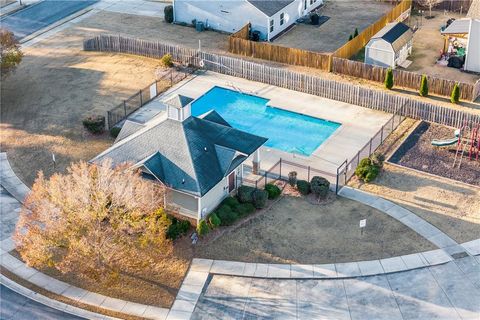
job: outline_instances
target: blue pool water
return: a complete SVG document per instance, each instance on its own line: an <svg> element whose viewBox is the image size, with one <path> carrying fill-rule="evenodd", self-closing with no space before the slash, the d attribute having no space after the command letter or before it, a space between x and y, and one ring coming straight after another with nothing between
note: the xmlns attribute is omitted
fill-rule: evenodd
<svg viewBox="0 0 480 320"><path fill-rule="evenodd" d="M310 156L341 124L272 107L266 106L269 100L259 97L242 93L219 87L214 87L205 94L192 103L192 115L197 116L201 115L213 109L217 112L233 127L250 133L268 138L266 146L291 153L295 153Z"/></svg>

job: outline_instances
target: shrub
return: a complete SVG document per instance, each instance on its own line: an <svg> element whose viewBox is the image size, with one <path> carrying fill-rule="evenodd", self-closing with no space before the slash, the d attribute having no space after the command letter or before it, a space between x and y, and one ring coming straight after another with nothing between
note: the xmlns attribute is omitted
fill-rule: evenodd
<svg viewBox="0 0 480 320"><path fill-rule="evenodd" d="M215 212L209 216L208 220L210 224L213 229L219 227L221 225L221 221L220 219Z"/></svg>
<svg viewBox="0 0 480 320"><path fill-rule="evenodd" d="M391 89L393 88L394 83L393 70L390 68L388 68L387 71L384 84L385 84L385 87L390 90Z"/></svg>
<svg viewBox="0 0 480 320"><path fill-rule="evenodd" d="M351 41L353 38L352 34L350 34L348 41Z"/></svg>
<svg viewBox="0 0 480 320"><path fill-rule="evenodd" d="M216 213L219 218L221 222L221 225L229 225L233 224L238 217L237 213L231 210L232 209L228 206L224 205L218 209Z"/></svg>
<svg viewBox="0 0 480 320"><path fill-rule="evenodd" d="M200 220L198 225L197 226L197 233L201 236L206 235L210 230L208 225L206 221L202 219L203 220Z"/></svg>
<svg viewBox="0 0 480 320"><path fill-rule="evenodd" d="M288 182L292 188L293 187L296 185L297 179L297 172L295 171L291 171L290 173L289 171L288 178Z"/></svg>
<svg viewBox="0 0 480 320"><path fill-rule="evenodd" d="M353 38L357 37L359 35L358 28L355 28L355 29L354 33Z"/></svg>
<svg viewBox="0 0 480 320"><path fill-rule="evenodd" d="M310 192L311 191L310 184L308 181L302 180L298 180L297 183L297 188L299 192L303 195L308 195Z"/></svg>
<svg viewBox="0 0 480 320"><path fill-rule="evenodd" d="M164 18L167 23L172 23L174 19L173 5L169 5L164 8Z"/></svg>
<svg viewBox="0 0 480 320"><path fill-rule="evenodd" d="M428 96L428 83L426 75L422 75L420 87L419 92L420 96L424 97Z"/></svg>
<svg viewBox="0 0 480 320"><path fill-rule="evenodd" d="M179 220L175 218L171 218L171 223L167 231L167 238L174 240L186 234L190 228L190 222L187 220Z"/></svg>
<svg viewBox="0 0 480 320"><path fill-rule="evenodd" d="M360 179L367 183L375 179L377 176L379 172L379 166L374 163L370 158L366 158L361 160L355 171L355 175Z"/></svg>
<svg viewBox="0 0 480 320"><path fill-rule="evenodd" d="M316 176L314 176L311 180L310 186L312 191L317 197L324 198L327 196L329 190L330 184L330 182L326 179L322 177Z"/></svg>
<svg viewBox="0 0 480 320"><path fill-rule="evenodd" d="M383 154L376 152L370 156L371 163L374 165L379 166L377 167L382 167L383 165L384 159L385 161L385 157Z"/></svg>
<svg viewBox="0 0 480 320"><path fill-rule="evenodd" d="M117 138L117 137L119 134L121 130L121 128L119 127L112 127L110 130L110 134L113 138Z"/></svg>
<svg viewBox="0 0 480 320"><path fill-rule="evenodd" d="M90 132L94 134L98 134L103 132L105 128L105 118L106 117L97 115L95 116L90 116L86 118L82 121L84 127Z"/></svg>
<svg viewBox="0 0 480 320"><path fill-rule="evenodd" d="M163 55L160 61L161 65L164 67L169 68L174 66L172 65L174 65L172 56L170 54L166 54L164 55Z"/></svg>
<svg viewBox="0 0 480 320"><path fill-rule="evenodd" d="M268 199L274 199L278 197L281 193L281 192L280 188L273 184L267 184L265 187L266 192L267 190L268 195Z"/></svg>
<svg viewBox="0 0 480 320"><path fill-rule="evenodd" d="M221 204L223 205L227 205L233 210L235 210L238 205L240 204L237 198L229 196L223 200Z"/></svg>
<svg viewBox="0 0 480 320"><path fill-rule="evenodd" d="M253 202L252 194L255 189L255 188L247 186L240 186L238 189L238 199L240 203L249 203Z"/></svg>
<svg viewBox="0 0 480 320"><path fill-rule="evenodd" d="M451 95L451 102L455 104L457 104L459 102L460 96L460 88L458 84L459 83L455 83L455 84L452 90Z"/></svg>
<svg viewBox="0 0 480 320"><path fill-rule="evenodd" d="M258 189L257 189L253 191L252 195L253 201L253 205L256 207L254 208L260 209L264 208L268 197L268 192L264 190Z"/></svg>
<svg viewBox="0 0 480 320"><path fill-rule="evenodd" d="M251 203L243 203L245 204L240 204L236 209L236 211L239 217L247 216L255 211L255 206Z"/></svg>

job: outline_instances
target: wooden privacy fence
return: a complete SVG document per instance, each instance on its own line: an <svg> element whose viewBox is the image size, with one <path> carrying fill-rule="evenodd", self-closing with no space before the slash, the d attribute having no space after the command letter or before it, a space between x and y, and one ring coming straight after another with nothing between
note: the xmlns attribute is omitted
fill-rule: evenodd
<svg viewBox="0 0 480 320"><path fill-rule="evenodd" d="M282 63L299 66L310 67L328 71L330 71L331 66L331 54L322 53L274 45L268 42L257 42L249 40L249 35L250 23L245 26L236 33L231 35L228 39L229 43L228 49L231 53Z"/></svg>
<svg viewBox="0 0 480 320"><path fill-rule="evenodd" d="M399 111L399 115L424 120L458 128L465 122L480 122L480 115L461 110L441 106L403 96L396 95L383 90L378 90L338 81L320 78L320 77L269 66L236 58L165 44L115 36L103 35L84 41L84 50L95 51L118 52L136 54L151 57L160 57L167 53L171 54L174 60L184 63L188 63L211 71L246 79L327 98L376 110L392 113Z"/></svg>
<svg viewBox="0 0 480 320"><path fill-rule="evenodd" d="M332 72L383 83L388 69L383 67L370 65L360 62L341 58L333 57ZM458 83L460 87L461 99L466 100L475 101L480 94L479 90L480 84L478 80L476 84L463 83L451 80L428 76L428 82L429 92L432 93L445 96L450 96L455 83ZM420 84L422 76L423 75L403 70L395 69L393 70L394 78L394 86L404 87L416 90L420 89Z"/></svg>
<svg viewBox="0 0 480 320"><path fill-rule="evenodd" d="M358 36L348 42L333 53L334 57L346 58L350 58L363 48L373 36L389 23L395 21L411 8L412 0L403 0L390 11L374 23L361 32Z"/></svg>

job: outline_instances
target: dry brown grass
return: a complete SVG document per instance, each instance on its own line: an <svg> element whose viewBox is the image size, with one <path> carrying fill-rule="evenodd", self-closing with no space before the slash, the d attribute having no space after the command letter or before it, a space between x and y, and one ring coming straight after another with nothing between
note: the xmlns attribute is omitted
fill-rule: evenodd
<svg viewBox="0 0 480 320"><path fill-rule="evenodd" d="M206 258L253 262L294 263L325 263L368 260L395 256L433 249L433 245L399 222L375 209L354 201L339 196L335 201L319 205L312 204L303 197L295 197L285 196L263 214L256 217L247 224L211 242L201 243L196 247L195 256ZM360 233L359 224L360 219L367 219L367 226L363 235Z"/></svg>

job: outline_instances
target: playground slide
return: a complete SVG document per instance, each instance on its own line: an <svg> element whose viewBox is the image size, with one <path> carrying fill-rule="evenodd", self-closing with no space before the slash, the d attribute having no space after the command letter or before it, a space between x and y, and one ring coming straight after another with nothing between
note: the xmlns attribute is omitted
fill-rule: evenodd
<svg viewBox="0 0 480 320"><path fill-rule="evenodd" d="M458 142L458 138L450 138L452 139L438 140L436 139L432 140L431 144L434 146L438 146L438 147L454 145Z"/></svg>

